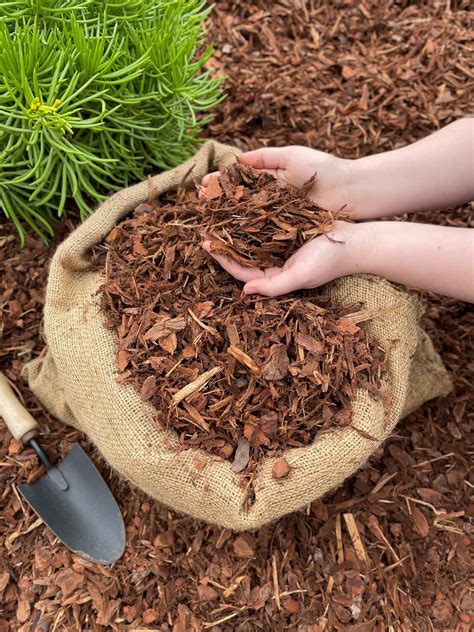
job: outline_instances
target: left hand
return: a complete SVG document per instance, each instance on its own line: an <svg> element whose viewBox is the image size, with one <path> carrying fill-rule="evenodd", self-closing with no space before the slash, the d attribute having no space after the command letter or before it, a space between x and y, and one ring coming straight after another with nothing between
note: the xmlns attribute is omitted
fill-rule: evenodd
<svg viewBox="0 0 474 632"><path fill-rule="evenodd" d="M205 235L202 246L223 268L237 279L245 283L243 290L245 294L261 294L267 296L277 296L301 289L308 289L317 287L342 276L357 272L357 259L354 255L357 239L358 225L345 222L337 221L334 230L326 235L321 235L306 243L286 261L281 268L276 267L264 269L243 266L222 255L211 253L211 239Z"/></svg>

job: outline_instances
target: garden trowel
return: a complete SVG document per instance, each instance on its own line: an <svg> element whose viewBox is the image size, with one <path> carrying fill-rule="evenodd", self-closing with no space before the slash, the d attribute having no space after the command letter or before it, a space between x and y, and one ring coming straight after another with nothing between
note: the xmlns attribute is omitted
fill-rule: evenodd
<svg viewBox="0 0 474 632"><path fill-rule="evenodd" d="M0 371L0 413L14 437L33 448L46 469L46 474L32 484L22 484L18 486L21 493L33 509L61 541L75 553L91 561L101 564L111 564L122 556L125 546L125 532L123 520L117 504L109 489L90 459L78 444L74 445L69 453L61 463L53 465L37 442L38 424L18 400L5 376Z"/></svg>

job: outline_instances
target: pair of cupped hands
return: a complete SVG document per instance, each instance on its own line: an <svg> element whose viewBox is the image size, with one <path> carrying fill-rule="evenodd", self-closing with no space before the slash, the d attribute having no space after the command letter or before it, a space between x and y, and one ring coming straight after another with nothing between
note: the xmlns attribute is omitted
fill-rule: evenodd
<svg viewBox="0 0 474 632"><path fill-rule="evenodd" d="M315 288L339 277L360 273L372 274L403 284L474 303L474 230L450 225L449 216L443 220L447 226L410 221L380 220L384 217L454 207L474 200L474 116L458 120L414 143L398 149L351 160L341 158L305 147L265 148L241 154L240 161L258 170L263 170L299 188L315 174L317 178L309 196L321 207L331 211L344 210L350 212L355 222L337 221L332 232L307 242L279 268L260 269L242 266L221 255L209 252L230 274L244 283L244 293L275 296L301 289ZM211 241L204 237L203 247L210 252ZM203 187L208 186L211 174L203 178Z"/></svg>
<svg viewBox="0 0 474 632"><path fill-rule="evenodd" d="M352 225L347 222L338 221L329 236L323 235L305 243L298 251L291 256L281 268L275 267L263 269L241 265L224 256L211 252L211 240L204 236L203 247L221 266L238 280L245 283L243 290L245 294L260 294L268 296L276 296L297 290L317 287L349 272L349 267L344 264L344 249L340 247L349 239ZM348 168L347 161L319 151L304 147L294 146L282 148L265 148L244 153L239 156L241 162L258 170L262 170L296 187L302 187L307 180L316 175L316 182L310 193L310 198L322 207L331 210L338 210L345 206L347 211L347 190ZM220 176L218 171L205 176L202 181L203 190L208 186L211 177Z"/></svg>

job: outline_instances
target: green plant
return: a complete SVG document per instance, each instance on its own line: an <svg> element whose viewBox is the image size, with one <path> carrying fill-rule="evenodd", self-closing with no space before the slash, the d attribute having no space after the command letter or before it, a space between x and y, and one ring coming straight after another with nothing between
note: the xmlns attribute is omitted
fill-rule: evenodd
<svg viewBox="0 0 474 632"><path fill-rule="evenodd" d="M45 240L52 234L52 221L64 212L68 198L74 200L83 219L106 193L145 177L150 168L169 168L188 157L199 141L198 134L210 117L197 117L197 113L213 107L222 97L218 81L202 68L212 53L211 46L204 46L202 24L210 9L202 0L8 0L0 4L0 208L15 224L23 241L27 224Z"/></svg>

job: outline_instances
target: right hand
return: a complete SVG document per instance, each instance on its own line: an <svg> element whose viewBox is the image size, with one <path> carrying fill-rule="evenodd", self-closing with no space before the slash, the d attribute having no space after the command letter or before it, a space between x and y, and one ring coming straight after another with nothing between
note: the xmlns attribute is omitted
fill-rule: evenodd
<svg viewBox="0 0 474 632"><path fill-rule="evenodd" d="M275 267L263 269L241 265L227 257L212 252L210 235L203 234L203 247L223 268L237 279L245 283L243 290L245 294L259 294L267 296L277 296L297 290L314 288L340 277L358 272L361 258L360 254L364 252L365 229L370 224L353 224L337 220L333 231L315 238L307 242L288 259L281 268Z"/></svg>
<svg viewBox="0 0 474 632"><path fill-rule="evenodd" d="M335 212L345 206L345 210L350 211L349 188L349 174L351 161L336 157L330 154L302 146L289 146L281 148L263 148L241 154L239 158L242 163L252 166L255 170L262 170L299 188L315 174L316 180L309 197L321 207ZM206 187L211 176L218 175L218 171L205 176L202 181L202 186Z"/></svg>

